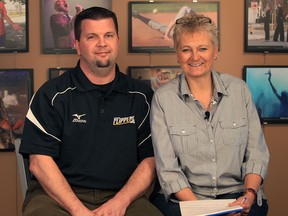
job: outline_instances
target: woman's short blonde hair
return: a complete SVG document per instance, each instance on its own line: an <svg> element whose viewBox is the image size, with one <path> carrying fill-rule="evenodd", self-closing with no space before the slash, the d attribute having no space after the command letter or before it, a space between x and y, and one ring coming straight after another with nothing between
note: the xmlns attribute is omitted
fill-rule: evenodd
<svg viewBox="0 0 288 216"><path fill-rule="evenodd" d="M181 34L188 34L205 31L209 34L214 47L218 46L218 32L217 28L215 24L210 18L203 15L196 14L192 15L188 14L176 20L174 30L173 36L174 46L177 50L177 48L179 44L179 39Z"/></svg>

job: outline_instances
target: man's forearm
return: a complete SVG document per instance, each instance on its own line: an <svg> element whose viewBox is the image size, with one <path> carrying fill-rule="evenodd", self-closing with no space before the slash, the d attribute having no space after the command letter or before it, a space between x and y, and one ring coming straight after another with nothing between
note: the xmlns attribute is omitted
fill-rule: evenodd
<svg viewBox="0 0 288 216"><path fill-rule="evenodd" d="M72 215L78 215L75 213L79 211L84 212L89 210L86 208L77 197L73 191L65 178L60 171L58 167L52 158L48 156L40 155L30 155L30 172L34 175L48 195L52 198L58 203Z"/></svg>
<svg viewBox="0 0 288 216"><path fill-rule="evenodd" d="M156 175L155 168L155 161L154 157L150 157L145 159L138 165L138 166L132 175L127 182L120 191L116 194L114 198L117 199L121 199L121 200L126 202L128 208L129 204L139 197L146 193L149 188L152 184L154 180Z"/></svg>

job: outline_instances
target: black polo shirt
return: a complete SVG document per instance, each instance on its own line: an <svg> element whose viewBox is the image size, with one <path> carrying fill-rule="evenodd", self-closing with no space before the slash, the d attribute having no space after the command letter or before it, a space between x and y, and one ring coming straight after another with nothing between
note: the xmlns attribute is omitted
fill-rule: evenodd
<svg viewBox="0 0 288 216"><path fill-rule="evenodd" d="M127 181L140 161L147 157L153 156L153 152L149 122L150 104L153 92L148 86L140 81L135 80L120 72L117 66L115 79L105 90L97 85L92 84L83 73L78 64L75 68L66 72L62 75L45 83L37 92L33 98L26 117L20 152L25 158L30 154L40 154L52 156L63 174L71 185L99 189L120 189Z"/></svg>

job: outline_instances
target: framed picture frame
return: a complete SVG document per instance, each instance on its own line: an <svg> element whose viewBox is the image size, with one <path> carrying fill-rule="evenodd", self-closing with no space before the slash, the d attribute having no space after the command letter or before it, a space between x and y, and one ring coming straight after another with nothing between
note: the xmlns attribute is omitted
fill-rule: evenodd
<svg viewBox="0 0 288 216"><path fill-rule="evenodd" d="M261 123L265 125L270 124L288 124L288 99L288 65L244 65L243 70L243 79L247 84L251 92L253 101L254 101Z"/></svg>
<svg viewBox="0 0 288 216"><path fill-rule="evenodd" d="M100 6L108 9L112 9L112 0L66 0L65 2L61 1L53 0L41 0L41 11L40 15L41 23L41 45L42 53L47 54L76 54L76 50L74 47L74 32L73 28L74 26L74 22L77 11L94 6ZM60 11L68 11L64 13Z"/></svg>
<svg viewBox="0 0 288 216"><path fill-rule="evenodd" d="M288 20L287 14L288 8L288 1L282 1L266 0L261 2L254 0L245 0L245 4L244 43L244 52L265 53L288 53L288 33L284 25Z"/></svg>
<svg viewBox="0 0 288 216"><path fill-rule="evenodd" d="M132 1L128 3L128 51L131 53L151 53L174 52L173 39L172 41L173 27L173 23L179 18L188 13L196 13L203 14L211 18L219 28L220 25L219 2L203 2L193 3L192 1L188 2L175 1L165 2Z"/></svg>
<svg viewBox="0 0 288 216"><path fill-rule="evenodd" d="M48 71L48 78L49 80L59 76L66 72L68 70L73 69L71 68L66 67L64 68L49 68Z"/></svg>
<svg viewBox="0 0 288 216"><path fill-rule="evenodd" d="M5 1L1 0L0 3L0 53L10 53L27 52L29 51L28 18L28 0L10 1Z"/></svg>
<svg viewBox="0 0 288 216"><path fill-rule="evenodd" d="M29 102L32 96L33 92L33 69L26 69L0 69L0 151L14 151L15 149L14 143L15 139L20 138L22 134L23 130L24 122L28 109Z"/></svg>
<svg viewBox="0 0 288 216"><path fill-rule="evenodd" d="M178 66L129 66L127 69L127 75L128 75L135 79L143 81L145 83L153 89L154 91L162 85L166 83L177 76L177 75L182 73L182 69Z"/></svg>

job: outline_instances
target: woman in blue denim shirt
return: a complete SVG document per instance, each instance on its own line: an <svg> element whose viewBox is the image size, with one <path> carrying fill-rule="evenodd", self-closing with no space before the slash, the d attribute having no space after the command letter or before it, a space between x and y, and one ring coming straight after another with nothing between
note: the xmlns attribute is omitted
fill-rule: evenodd
<svg viewBox="0 0 288 216"><path fill-rule="evenodd" d="M218 73L213 68L213 64L218 55L218 34L216 26L210 18L200 15L188 15L177 20L175 27L173 38L178 61L183 70L182 74L160 88L155 92L151 108L151 125L158 177L161 188L150 200L166 215L176 216L180 214L179 201L206 199L237 199L229 205L240 205L244 208L242 213L232 213L232 215L267 215L268 207L266 199L262 191L263 183L267 173L269 158L269 153L261 127L258 115L249 90L244 81L231 75Z"/></svg>

